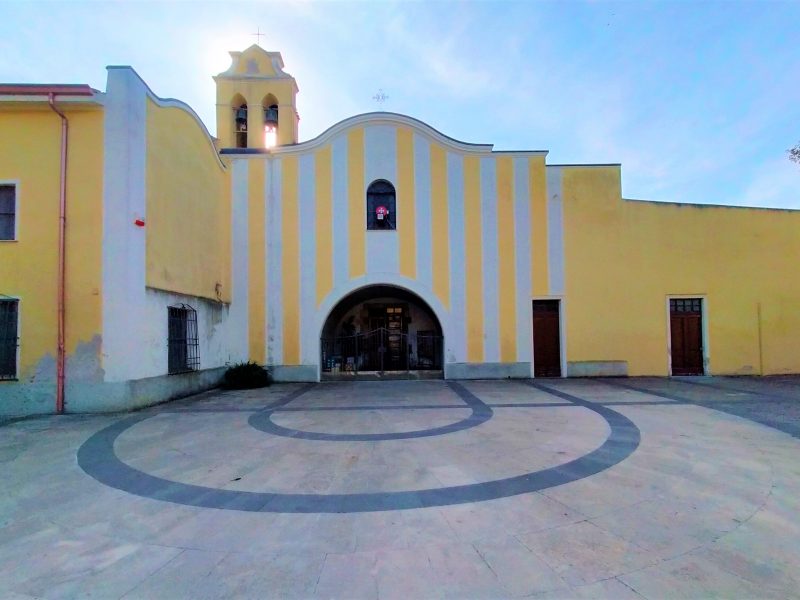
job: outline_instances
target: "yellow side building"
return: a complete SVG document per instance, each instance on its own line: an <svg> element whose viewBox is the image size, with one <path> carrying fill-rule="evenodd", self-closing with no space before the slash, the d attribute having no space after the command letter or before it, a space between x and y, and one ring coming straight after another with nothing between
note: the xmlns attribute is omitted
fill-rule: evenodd
<svg viewBox="0 0 800 600"><path fill-rule="evenodd" d="M118 410L157 402L215 386L226 366L249 359L269 367L276 380L407 377L504 378L596 376L767 375L800 372L800 280L794 276L800 255L800 211L651 202L621 198L621 165L548 165L546 151L499 152L490 145L456 141L410 116L382 112L357 115L335 124L315 139L299 142L295 83L279 55L256 46L231 54L231 68L217 75L216 137L212 137L190 106L156 96L130 67L109 67L105 92L84 86L0 85L0 414Z"/></svg>

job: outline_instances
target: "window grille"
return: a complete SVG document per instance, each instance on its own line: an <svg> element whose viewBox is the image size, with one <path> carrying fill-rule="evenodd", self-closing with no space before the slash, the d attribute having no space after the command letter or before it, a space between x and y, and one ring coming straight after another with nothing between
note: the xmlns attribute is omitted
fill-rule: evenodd
<svg viewBox="0 0 800 600"><path fill-rule="evenodd" d="M376 180L370 184L367 190L367 230L392 230L396 229L396 194L394 186L389 182L385 180Z"/></svg>
<svg viewBox="0 0 800 600"><path fill-rule="evenodd" d="M13 185L0 185L0 240L15 240L16 216L16 187Z"/></svg>
<svg viewBox="0 0 800 600"><path fill-rule="evenodd" d="M183 304L168 307L168 374L182 373L197 370L200 365L199 348L197 330L197 312L191 306Z"/></svg>
<svg viewBox="0 0 800 600"><path fill-rule="evenodd" d="M14 299L0 299L0 380L5 379L16 379L17 373L18 323L18 300Z"/></svg>
<svg viewBox="0 0 800 600"><path fill-rule="evenodd" d="M701 313L701 298L688 298L686 299L670 299L670 311L674 313Z"/></svg>

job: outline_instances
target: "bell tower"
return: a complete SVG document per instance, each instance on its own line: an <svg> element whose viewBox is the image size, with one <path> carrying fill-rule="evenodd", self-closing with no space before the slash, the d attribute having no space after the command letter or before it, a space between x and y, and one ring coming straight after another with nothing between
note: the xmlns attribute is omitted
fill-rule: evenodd
<svg viewBox="0 0 800 600"><path fill-rule="evenodd" d="M299 118L296 108L296 96L298 89L295 79L283 70L284 64L280 53L266 51L255 44L242 52L234 51L230 52L232 63L228 70L214 77L217 94L217 137L221 148L263 148L297 143Z"/></svg>

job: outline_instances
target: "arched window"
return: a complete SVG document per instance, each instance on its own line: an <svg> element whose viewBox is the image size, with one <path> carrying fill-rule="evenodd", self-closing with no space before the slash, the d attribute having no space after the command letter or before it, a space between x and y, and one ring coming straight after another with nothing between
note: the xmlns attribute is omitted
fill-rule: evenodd
<svg viewBox="0 0 800 600"><path fill-rule="evenodd" d="M274 147L277 143L277 136L279 120L278 101L272 94L268 94L262 102L264 121L264 144L266 148Z"/></svg>
<svg viewBox="0 0 800 600"><path fill-rule="evenodd" d="M389 182L385 180L376 180L370 184L367 190L367 230L392 230L396 229L396 194L394 186Z"/></svg>
<svg viewBox="0 0 800 600"><path fill-rule="evenodd" d="M246 148L248 144L248 113L247 104L245 100L238 95L233 102L234 134L235 148Z"/></svg>

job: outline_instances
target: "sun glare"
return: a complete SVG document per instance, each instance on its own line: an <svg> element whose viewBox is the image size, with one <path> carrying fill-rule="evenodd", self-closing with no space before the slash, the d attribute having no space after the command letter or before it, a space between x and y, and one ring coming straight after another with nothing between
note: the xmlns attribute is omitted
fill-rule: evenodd
<svg viewBox="0 0 800 600"><path fill-rule="evenodd" d="M275 127L268 124L265 128L265 148L272 148L276 146L277 142L277 131Z"/></svg>

